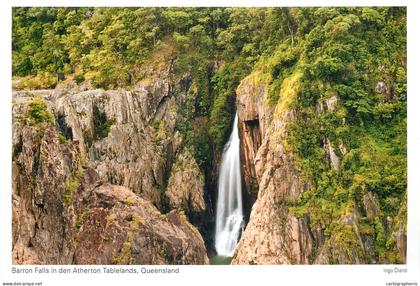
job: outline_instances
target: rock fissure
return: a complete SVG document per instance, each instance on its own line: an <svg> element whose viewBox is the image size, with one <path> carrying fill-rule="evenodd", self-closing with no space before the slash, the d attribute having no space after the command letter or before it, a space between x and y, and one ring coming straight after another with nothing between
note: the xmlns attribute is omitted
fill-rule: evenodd
<svg viewBox="0 0 420 286"><path fill-rule="evenodd" d="M174 121L165 119L177 115L166 107L171 99L167 96L167 83L159 82L132 92L94 90L80 92L69 90L64 94L58 90L38 94L50 109L55 111L57 124L41 123L44 129L26 124L24 120L14 120L13 196L15 204L13 216L13 259L14 263L45 264L100 264L123 263L146 264L208 264L208 259L202 236L191 224L181 210L192 216L202 213L206 208L204 200L204 177L189 150L182 146L179 138L166 132L159 135L168 143L166 147L155 143L155 132L148 127L143 115L165 122L164 128L173 130ZM13 111L15 117L25 114L32 95L17 98ZM151 245L165 245L161 252ZM132 228L133 222L140 227ZM136 195L132 190L141 190ZM31 184L20 183L27 181Z"/></svg>

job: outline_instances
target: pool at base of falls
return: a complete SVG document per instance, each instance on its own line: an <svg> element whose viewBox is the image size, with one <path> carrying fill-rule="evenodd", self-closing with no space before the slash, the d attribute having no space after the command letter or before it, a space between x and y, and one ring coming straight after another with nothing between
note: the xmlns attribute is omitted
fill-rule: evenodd
<svg viewBox="0 0 420 286"><path fill-rule="evenodd" d="M210 263L210 265L230 265L232 260L232 257L226 256L217 255L215 256L214 256L209 259Z"/></svg>

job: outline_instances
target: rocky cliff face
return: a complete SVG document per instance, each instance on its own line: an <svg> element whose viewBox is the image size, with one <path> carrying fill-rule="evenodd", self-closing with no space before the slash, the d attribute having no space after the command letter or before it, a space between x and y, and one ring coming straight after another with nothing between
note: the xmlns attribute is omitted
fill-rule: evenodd
<svg viewBox="0 0 420 286"><path fill-rule="evenodd" d="M204 177L201 173L198 165L190 152L185 150L184 152L180 153L172 167L171 174L168 184L168 188L166 192L170 207L174 209L182 209L189 213L199 213L204 211L206 207L203 195L204 191Z"/></svg>
<svg viewBox="0 0 420 286"><path fill-rule="evenodd" d="M289 202L295 202L301 193L310 191L311 187L309 181L299 171L286 140L286 128L295 118L295 112L289 103L299 84L299 77L291 77L285 80L287 87L275 106L269 105L266 100L267 90L267 83L255 81L252 75L242 81L237 91L237 106L241 139L242 169L246 184L246 194L252 205L249 222L235 250L232 264L328 264L335 263L344 264L377 263L368 256L372 251L372 238L363 234L361 223L361 212L373 221L379 210L379 201L370 191L364 196L360 208L352 207L341 218L339 223L343 226L342 232L350 231L356 235L357 244L350 252L342 247L343 237L332 237L327 240L322 226L311 225L311 214L298 217L289 209ZM396 223L389 216L387 225L389 233L395 238L400 258L405 259L406 236L400 222ZM340 158L334 150L338 149L344 155L347 151L343 144L334 149L331 142L324 142L325 158L333 169L337 169L340 164ZM328 112L334 110L338 100L335 95L316 106L317 112ZM401 208L396 220L404 213L405 208Z"/></svg>
<svg viewBox="0 0 420 286"><path fill-rule="evenodd" d="M190 153L182 147L182 140L174 129L177 118L177 107L182 103L184 94L180 90L179 84L163 75L147 84L139 84L134 90L128 91L121 90L111 91L84 89L72 84L51 90L29 92L23 91L14 93L13 115L13 262L20 264L60 264L64 263L91 264L131 263L136 264L207 264L208 260L202 236L183 213L199 213L205 211L203 181L203 176ZM47 105L47 109L54 114L55 123L48 122L34 123L28 117L28 105L35 96L40 96Z"/></svg>
<svg viewBox="0 0 420 286"><path fill-rule="evenodd" d="M161 191L165 186L165 172L167 160L162 159L166 156L173 157L173 151L166 149L172 144L162 144L173 140L167 137L175 122L168 120L162 120L165 115L169 117L174 115L164 111L169 106L169 81L159 80L148 86L141 85L134 91L115 91L89 90L67 95L68 91L60 92L55 91L50 97L54 102L54 111L67 127L71 128L74 140L79 141L81 150L88 156L89 165L97 171L101 180L128 187L157 206L161 205ZM164 122L168 125L161 126L160 122Z"/></svg>
<svg viewBox="0 0 420 286"><path fill-rule="evenodd" d="M76 245L73 262L77 264L209 264L203 240L197 229L189 223L187 217L182 212L172 211L165 215L161 214L150 202L141 198L125 187L112 185L105 185L94 189L91 194L83 198L77 209L77 226L79 230L76 234L74 243Z"/></svg>
<svg viewBox="0 0 420 286"><path fill-rule="evenodd" d="M283 145L285 125L293 118L293 112L287 111L270 122L273 115L272 111L265 101L266 88L263 83L259 84L251 80L244 80L238 90L238 114L242 138L242 142L244 146L241 150L244 160L244 176L254 171L258 189L258 196L252 208L249 222L236 249L232 263L237 264L302 264L309 263L309 256L312 250L312 240L306 219L299 219L290 214L285 203L287 199L296 199L300 192L305 191L305 185L301 182L297 171L291 160L290 155ZM255 137L253 133L249 131L251 121L253 126L257 126L261 133L261 137Z"/></svg>
<svg viewBox="0 0 420 286"><path fill-rule="evenodd" d="M71 143L65 146L58 144L54 128L48 124L44 124L36 128L23 123L21 119L14 118L14 127L13 131L14 145L12 170L13 178L12 182L13 192L13 262L21 264L48 263L54 264L61 263L66 263L66 255L69 251L69 246L66 239L67 226L69 222L65 216L64 197L66 190L66 183L77 172L80 159L77 144ZM14 108L13 112L19 112L22 106Z"/></svg>

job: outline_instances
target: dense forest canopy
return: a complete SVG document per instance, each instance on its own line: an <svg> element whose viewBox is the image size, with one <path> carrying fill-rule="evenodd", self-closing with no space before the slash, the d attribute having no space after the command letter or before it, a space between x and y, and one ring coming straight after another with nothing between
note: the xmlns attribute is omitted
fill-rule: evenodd
<svg viewBox="0 0 420 286"><path fill-rule="evenodd" d="M337 222L340 216L360 201L361 196L369 191L378 196L382 210L375 220L361 218L363 235L372 235L375 258L379 261L400 262L395 250L395 238L384 236L384 221L390 216L405 221L407 176L406 163L406 8L283 8L13 8L13 75L19 82L19 88L52 88L61 80L72 79L79 83L90 81L93 86L106 89L131 86L146 79L151 68L156 69L159 62L172 62L174 71L178 75L189 73L193 78L194 96L182 111L185 122L179 122L177 128L195 149L195 159L204 170L215 154L220 151L225 141L234 112L235 92L241 80L251 73L269 86L268 99L274 105L285 98L279 93L286 81L298 81L297 96L290 100L296 113L296 119L288 128L288 140L284 143L292 152L301 172L311 183L312 192L304 192L296 202L290 202L290 208L298 217L311 213L311 224L323 226L327 237L338 236L342 247L350 251L357 243L357 238L348 227ZM336 149L344 145L347 151L338 169L331 168L326 162L323 146L330 141ZM332 95L338 96L338 106L334 112L322 113L315 111L319 102Z"/></svg>
<svg viewBox="0 0 420 286"><path fill-rule="evenodd" d="M94 80L95 84L103 87L128 85L141 78L141 67L149 60L151 52L158 48L192 53L208 60L230 60L239 54L243 55L249 63L254 62L262 49L276 37L282 30L276 31L281 19L276 19L282 9L267 9L187 8L16 8L13 12L13 74L17 76L35 75L45 72L52 74L61 73L65 75L86 76Z"/></svg>

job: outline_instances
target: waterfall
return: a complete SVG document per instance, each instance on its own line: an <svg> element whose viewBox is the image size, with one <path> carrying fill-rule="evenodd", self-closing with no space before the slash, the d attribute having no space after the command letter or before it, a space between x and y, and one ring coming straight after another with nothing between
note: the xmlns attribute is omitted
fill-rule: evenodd
<svg viewBox="0 0 420 286"><path fill-rule="evenodd" d="M224 148L221 166L219 171L218 188L218 197L216 219L216 234L215 245L218 255L228 256L232 256L240 235L244 228L242 201L242 191L240 165L240 144L238 132L238 117L236 113L234 121L233 129L228 141Z"/></svg>

